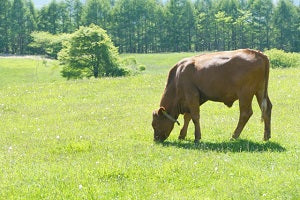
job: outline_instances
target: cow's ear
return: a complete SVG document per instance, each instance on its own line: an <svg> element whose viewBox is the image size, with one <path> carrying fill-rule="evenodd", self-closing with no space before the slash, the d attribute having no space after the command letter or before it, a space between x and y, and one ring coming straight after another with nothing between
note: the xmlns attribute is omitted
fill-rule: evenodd
<svg viewBox="0 0 300 200"><path fill-rule="evenodd" d="M166 111L164 107L160 107L158 111L158 115L161 116L162 116L164 111Z"/></svg>

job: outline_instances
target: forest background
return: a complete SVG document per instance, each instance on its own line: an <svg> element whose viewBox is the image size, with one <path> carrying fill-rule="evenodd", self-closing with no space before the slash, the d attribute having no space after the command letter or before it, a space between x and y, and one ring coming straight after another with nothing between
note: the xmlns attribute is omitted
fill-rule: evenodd
<svg viewBox="0 0 300 200"><path fill-rule="evenodd" d="M93 23L106 30L121 53L140 53L173 52L228 50L242 48L251 48L261 50L275 48L296 52L300 52L300 6L288 0L280 0L275 3L271 0L198 0L194 1L186 0L170 0L166 1L152 0L89 0L85 1L75 0L53 1L41 7L36 7L32 0L0 0L0 54L40 54L37 50L28 45L33 41L31 34L36 31L44 31L53 34L72 33L81 26L87 26Z"/></svg>

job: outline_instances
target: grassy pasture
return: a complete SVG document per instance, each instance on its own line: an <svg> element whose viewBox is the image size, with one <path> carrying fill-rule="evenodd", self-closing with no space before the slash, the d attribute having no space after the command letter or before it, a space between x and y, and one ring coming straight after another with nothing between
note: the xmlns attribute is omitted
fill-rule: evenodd
<svg viewBox="0 0 300 200"><path fill-rule="evenodd" d="M269 94L273 104L272 127L272 137L270 142L263 142L263 125L260 121L260 113L256 100L252 101L254 113L241 135L241 139L236 141L228 141L238 121L238 102L230 109L220 103L208 102L201 107L201 115L202 141L196 146L193 142L193 124L189 128L187 141L177 141L180 127L176 126L167 141L162 144L154 144L151 123L153 110L157 108L164 88L169 68L182 58L192 53L175 54L122 55L136 57L138 62L146 65L147 69L143 74L124 78L110 78L73 81L66 81L59 76L59 69L54 61L48 61L46 66L40 61L29 59L0 59L0 199L300 199L300 122L300 68L282 69L272 69L270 73Z"/></svg>

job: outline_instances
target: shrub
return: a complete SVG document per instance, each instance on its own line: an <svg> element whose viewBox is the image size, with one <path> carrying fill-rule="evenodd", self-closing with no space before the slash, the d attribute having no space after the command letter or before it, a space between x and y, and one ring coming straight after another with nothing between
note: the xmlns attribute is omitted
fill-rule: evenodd
<svg viewBox="0 0 300 200"><path fill-rule="evenodd" d="M139 67L138 67L140 71L145 71L146 70L146 66L144 65L139 65Z"/></svg>
<svg viewBox="0 0 300 200"><path fill-rule="evenodd" d="M88 27L80 27L77 31L72 34L68 40L63 43L63 49L59 52L58 57L60 62L63 66L62 76L69 78L67 79L74 78L93 77L116 76L122 76L128 73L125 69L121 68L120 60L119 55L117 49L113 44L111 40L107 34L105 30L93 24Z"/></svg>
<svg viewBox="0 0 300 200"><path fill-rule="evenodd" d="M271 67L274 68L283 68L296 67L300 66L300 54L298 53L288 53L282 50L274 49L270 49L272 50L267 50L264 52L269 58Z"/></svg>
<svg viewBox="0 0 300 200"><path fill-rule="evenodd" d="M127 71L131 74L137 74L141 72L142 71L146 70L146 66L141 64L138 64L135 58L133 57L127 57L123 59L122 59L121 63L122 63L123 68L127 69Z"/></svg>

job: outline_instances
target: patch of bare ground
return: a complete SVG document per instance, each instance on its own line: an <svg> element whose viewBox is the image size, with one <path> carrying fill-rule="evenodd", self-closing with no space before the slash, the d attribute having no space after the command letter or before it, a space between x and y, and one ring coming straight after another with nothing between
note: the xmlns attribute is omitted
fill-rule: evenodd
<svg viewBox="0 0 300 200"><path fill-rule="evenodd" d="M5 54L0 54L0 58L4 58L19 59L23 59L25 58L37 60L53 60L51 59L41 55L21 55Z"/></svg>

